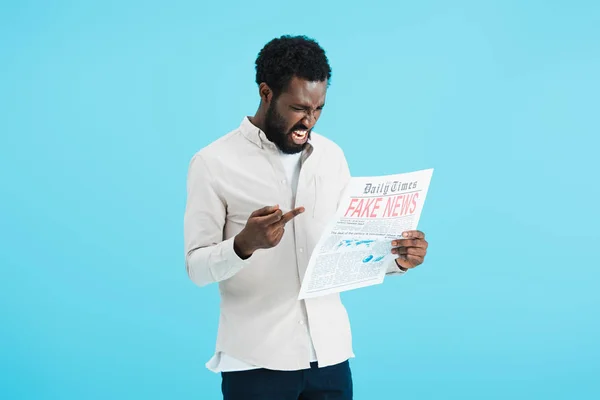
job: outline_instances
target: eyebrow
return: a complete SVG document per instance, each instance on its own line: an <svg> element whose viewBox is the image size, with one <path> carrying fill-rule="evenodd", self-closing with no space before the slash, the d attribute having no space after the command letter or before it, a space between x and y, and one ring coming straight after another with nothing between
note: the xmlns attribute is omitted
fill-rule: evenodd
<svg viewBox="0 0 600 400"><path fill-rule="evenodd" d="M312 107L305 105L296 103L291 105L293 107L306 109L310 109ZM325 105L325 103L323 103L316 108L323 108Z"/></svg>

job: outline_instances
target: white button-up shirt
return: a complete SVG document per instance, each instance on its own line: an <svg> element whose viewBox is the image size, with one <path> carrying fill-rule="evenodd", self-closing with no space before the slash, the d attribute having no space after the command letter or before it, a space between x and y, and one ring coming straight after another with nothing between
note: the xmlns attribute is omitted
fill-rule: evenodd
<svg viewBox="0 0 600 400"><path fill-rule="evenodd" d="M326 225L336 212L341 195L351 177L343 151L333 141L313 132L307 148L303 150L295 197L287 180L278 149L248 118L244 118L239 128L220 138L195 154L189 165L187 188L187 201L184 220L185 261L189 278L200 287L218 281L221 299L219 326L215 354L225 354L244 364L276 370L294 370L310 368L311 354L311 340L320 367L333 365L354 357L349 318L338 293L299 301L298 295L310 256ZM287 224L281 242L275 248L258 250L247 260L240 259L233 249L233 239L244 227L251 213L265 206L277 204L284 212L302 205L306 210ZM388 273L402 273L392 261Z"/></svg>

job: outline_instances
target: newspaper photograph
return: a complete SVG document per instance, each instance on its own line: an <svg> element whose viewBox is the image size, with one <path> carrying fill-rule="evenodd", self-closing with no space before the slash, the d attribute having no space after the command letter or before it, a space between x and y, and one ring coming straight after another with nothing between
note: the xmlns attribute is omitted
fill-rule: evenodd
<svg viewBox="0 0 600 400"><path fill-rule="evenodd" d="M359 288L382 283L388 268L396 256L391 253L392 240L401 238L403 232L417 229L418 224L429 186L433 169L428 169L407 173L376 177L355 177L351 179L340 202L338 209L333 219L324 231L311 256L300 290L299 299L305 299Z"/></svg>

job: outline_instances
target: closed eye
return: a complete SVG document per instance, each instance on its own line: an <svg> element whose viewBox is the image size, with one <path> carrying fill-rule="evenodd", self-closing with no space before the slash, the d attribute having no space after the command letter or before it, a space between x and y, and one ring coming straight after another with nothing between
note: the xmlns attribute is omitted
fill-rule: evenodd
<svg viewBox="0 0 600 400"><path fill-rule="evenodd" d="M291 106L290 106L291 109L295 111L309 111L310 107ZM315 110L320 111L324 108L324 104L320 106Z"/></svg>

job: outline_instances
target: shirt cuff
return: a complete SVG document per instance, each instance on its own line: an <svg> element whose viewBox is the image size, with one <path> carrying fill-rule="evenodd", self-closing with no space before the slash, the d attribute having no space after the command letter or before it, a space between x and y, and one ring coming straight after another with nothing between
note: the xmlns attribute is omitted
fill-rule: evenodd
<svg viewBox="0 0 600 400"><path fill-rule="evenodd" d="M188 274L193 281L200 286L203 286L215 282L219 282L231 278L245 267L249 265L251 257L245 260L241 259L234 250L234 236L215 245L198 249L191 254L188 261Z"/></svg>
<svg viewBox="0 0 600 400"><path fill-rule="evenodd" d="M407 271L400 269L395 260L395 258L392 258L389 266L386 272L386 275L402 275L406 273Z"/></svg>
<svg viewBox="0 0 600 400"><path fill-rule="evenodd" d="M238 254L235 252L234 245L235 236L223 241L221 244L221 253L219 262L220 266L227 266L227 268L220 268L226 277L219 279L220 280L226 279L234 275L246 266L250 264L251 256L246 259L240 258Z"/></svg>
<svg viewBox="0 0 600 400"><path fill-rule="evenodd" d="M235 235L230 238L225 240L220 244L222 247L222 258L230 262L242 262L247 261L239 257L235 251L234 247Z"/></svg>

